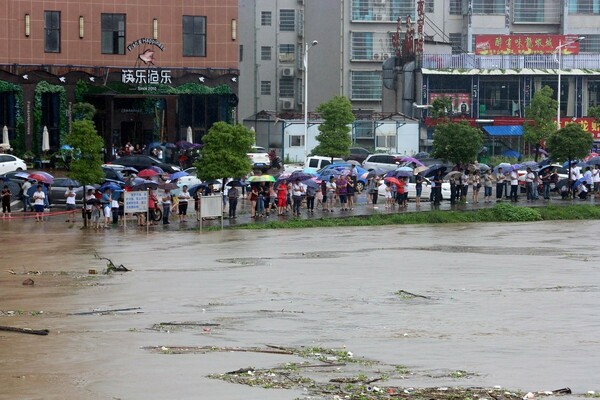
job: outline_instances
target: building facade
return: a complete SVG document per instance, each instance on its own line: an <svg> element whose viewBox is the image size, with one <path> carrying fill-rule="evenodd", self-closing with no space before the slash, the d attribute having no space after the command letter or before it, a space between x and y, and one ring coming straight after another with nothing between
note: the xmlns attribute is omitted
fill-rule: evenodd
<svg viewBox="0 0 600 400"><path fill-rule="evenodd" d="M391 65L402 85L384 86L385 62L396 55L406 34L406 22L409 17L417 31L419 1L413 0L340 0L323 2L318 0L240 0L240 8L249 22L240 28L249 35L243 45L240 117L245 118L264 110L284 115L303 112L303 57L306 44L318 39L319 44L308 51L308 112L337 93L349 97L357 113L399 112L409 116L426 117L427 112L413 106L425 105L443 94L454 98L456 116L474 120L487 120L489 124L522 125L525 108L536 90L548 84L557 94L559 68L561 73L561 115L596 132L597 124L586 118L588 108L600 102L600 0L423 0L423 51L415 56L409 72L404 71L408 65L401 59ZM492 54L477 47L490 38L494 41L504 41L504 47ZM555 48L583 36L576 51L563 47L560 69ZM422 130L422 147L431 146L431 131ZM529 53L523 49L529 40L535 46L544 40L545 50L530 47ZM264 29L266 14L273 18L269 29ZM394 34L398 32L399 41L394 44Z"/></svg>
<svg viewBox="0 0 600 400"><path fill-rule="evenodd" d="M185 139L187 128L192 127L194 141L198 141L215 121L234 121L237 102L238 54L237 32L238 0L224 0L219 2L178 0L166 3L160 0L131 0L121 3L110 0L75 0L52 1L12 0L0 2L0 126L8 126L11 143L17 152L28 150L38 153L42 150L42 132L45 127L49 131L50 152L58 150L69 130L73 104L84 101L93 104L98 111L95 118L96 127L105 140L107 148L128 143L146 144L153 141L170 142Z"/></svg>

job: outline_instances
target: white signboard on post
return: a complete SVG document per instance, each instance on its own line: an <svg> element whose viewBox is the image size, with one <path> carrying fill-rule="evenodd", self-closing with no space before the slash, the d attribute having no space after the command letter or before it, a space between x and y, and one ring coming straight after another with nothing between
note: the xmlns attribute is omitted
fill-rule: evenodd
<svg viewBox="0 0 600 400"><path fill-rule="evenodd" d="M202 219L206 218L217 217L221 219L221 227L223 230L223 197L220 195L213 196L200 196L200 214L201 218L200 225L200 229L202 229Z"/></svg>
<svg viewBox="0 0 600 400"><path fill-rule="evenodd" d="M131 192L124 192L124 213L146 213L148 210L148 191L133 191Z"/></svg>

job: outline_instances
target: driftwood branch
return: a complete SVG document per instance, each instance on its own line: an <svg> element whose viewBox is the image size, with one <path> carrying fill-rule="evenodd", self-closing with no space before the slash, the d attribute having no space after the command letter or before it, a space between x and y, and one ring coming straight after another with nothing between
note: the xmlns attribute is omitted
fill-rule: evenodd
<svg viewBox="0 0 600 400"><path fill-rule="evenodd" d="M406 295L408 296L421 298L428 299L432 299L431 297L417 294L413 293L403 290L399 290L395 293L398 295Z"/></svg>
<svg viewBox="0 0 600 400"><path fill-rule="evenodd" d="M128 311L139 310L142 308L138 307L135 307L131 308L112 309L104 310L97 310L84 312L72 313L67 315L85 315L104 314L114 312L119 312Z"/></svg>
<svg viewBox="0 0 600 400"><path fill-rule="evenodd" d="M0 326L0 331L5 331L37 335L44 335L44 336L49 334L49 330L47 329L40 330L36 330L28 328L21 328L6 326Z"/></svg>
<svg viewBox="0 0 600 400"><path fill-rule="evenodd" d="M111 259L101 256L96 252L95 251L94 255L97 259L104 260L108 261L107 272L126 272L131 271L122 265L124 264L122 264L116 266Z"/></svg>

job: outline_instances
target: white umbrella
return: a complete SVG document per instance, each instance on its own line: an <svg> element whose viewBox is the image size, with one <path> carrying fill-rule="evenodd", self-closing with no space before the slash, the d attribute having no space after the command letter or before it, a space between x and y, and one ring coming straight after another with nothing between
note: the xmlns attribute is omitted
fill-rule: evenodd
<svg viewBox="0 0 600 400"><path fill-rule="evenodd" d="M3 142L3 147L10 148L9 138L8 131L8 127L5 125L3 128L3 139L2 144Z"/></svg>
<svg viewBox="0 0 600 400"><path fill-rule="evenodd" d="M187 142L192 143L193 143L193 134L191 126L188 126L187 129Z"/></svg>
<svg viewBox="0 0 600 400"><path fill-rule="evenodd" d="M49 134L47 126L44 126L43 130L42 145L42 151L48 151L50 150L49 139Z"/></svg>

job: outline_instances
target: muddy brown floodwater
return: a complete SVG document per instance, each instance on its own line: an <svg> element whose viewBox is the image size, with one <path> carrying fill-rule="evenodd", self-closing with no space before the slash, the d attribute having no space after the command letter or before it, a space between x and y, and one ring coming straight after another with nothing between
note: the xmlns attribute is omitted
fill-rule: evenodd
<svg viewBox="0 0 600 400"><path fill-rule="evenodd" d="M172 352L172 348L264 348L269 345L293 348L311 347L344 349L402 372L386 384L407 387L500 386L524 392L569 387L577 394L600 390L599 368L600 340L600 251L597 222L555 222L519 224L484 224L258 231L125 233L116 231L93 233L47 224L1 224L2 246L0 253L0 325L51 330L47 337L0 331L0 399L295 399L310 395L301 389L266 389L246 386L206 377L248 367L273 368L284 363L305 361L296 355L249 352ZM94 251L134 271L124 273L88 275L90 269L104 270L106 263L93 257ZM84 311L124 309L116 312L76 315ZM27 277L36 281L32 287L21 284Z"/></svg>

